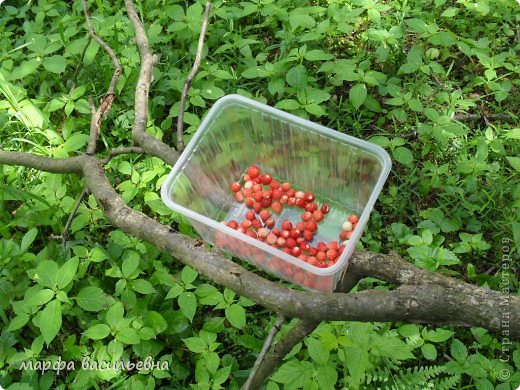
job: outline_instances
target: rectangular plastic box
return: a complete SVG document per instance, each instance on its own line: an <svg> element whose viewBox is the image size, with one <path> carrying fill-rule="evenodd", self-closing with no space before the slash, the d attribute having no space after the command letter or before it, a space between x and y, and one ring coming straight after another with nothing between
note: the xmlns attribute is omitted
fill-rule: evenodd
<svg viewBox="0 0 520 390"><path fill-rule="evenodd" d="M169 208L186 216L205 241L255 265L310 290L332 292L348 266L348 260L361 236L375 202L390 171L391 161L385 150L373 144L338 132L247 98L236 95L227 95L216 102L185 149L161 188L162 199ZM244 203L238 203L229 188L231 182L238 181L250 165L255 165L278 180L291 182L293 188L314 192L318 203L328 202L331 210L320 224L311 245L321 241L339 240L342 224L352 212L360 217L354 233L336 264L328 268L318 268L269 245L233 229L219 222L233 220L242 221L248 209ZM295 207L284 207L274 226L279 228L284 218L299 222L302 210Z"/></svg>

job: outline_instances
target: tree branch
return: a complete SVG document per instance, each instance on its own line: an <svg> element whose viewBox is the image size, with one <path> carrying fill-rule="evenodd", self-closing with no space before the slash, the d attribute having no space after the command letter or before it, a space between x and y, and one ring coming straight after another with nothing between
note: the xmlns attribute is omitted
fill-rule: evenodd
<svg viewBox="0 0 520 390"><path fill-rule="evenodd" d="M180 102L179 114L177 124L177 150L180 154L184 149L183 133L185 104L188 92L191 87L192 81L196 75L200 66L205 37L209 19L209 15L211 10L211 3L208 1L205 8L204 18L202 23L195 60L192 68L185 81Z"/></svg>
<svg viewBox="0 0 520 390"><path fill-rule="evenodd" d="M81 156L60 159L50 158L22 152L2 151L0 149L0 164L13 165L19 165L44 171L54 173L82 173L82 165L83 157Z"/></svg>
<svg viewBox="0 0 520 390"><path fill-rule="evenodd" d="M125 0L125 5L128 16L134 26L136 44L139 50L141 61L140 73L137 83L135 97L135 118L132 133L132 137L135 143L142 147L146 152L159 158L173 166L178 157L178 153L173 149L161 141L153 137L146 132L148 116L148 101L149 89L151 84L153 67L157 59L151 52L145 30L137 14L134 4L132 0Z"/></svg>
<svg viewBox="0 0 520 390"><path fill-rule="evenodd" d="M454 280L440 285L431 281L444 277L431 274L421 285L405 284L392 291L369 290L353 294L337 293L316 293L293 290L268 280L229 260L219 252L197 245L196 241L180 234L139 212L133 210L125 204L107 180L100 162L91 158L85 160L84 173L89 187L113 225L134 236L144 240L169 253L182 262L194 268L215 282L251 299L263 306L286 316L312 320L338 320L388 322L399 321L440 325L480 326L496 332L501 332L502 311L507 310L511 323L518 323L520 319L520 298ZM520 338L520 328L510 328L511 337ZM395 257L371 254L379 259L387 259L390 264ZM409 264L415 275L427 272ZM400 263L393 267L388 265L390 279ZM380 264L376 261L364 258L366 262ZM352 260L353 265L359 257L355 256ZM406 280L413 280L413 275ZM377 269L372 272L378 274Z"/></svg>
<svg viewBox="0 0 520 390"><path fill-rule="evenodd" d="M275 336L280 330L282 326L285 321L285 317L283 315L279 315L275 323L270 330L264 342L262 349L257 358L252 369L249 377L245 384L243 385L242 390L248 390L257 388L253 382L253 380L265 359L267 354L270 349Z"/></svg>

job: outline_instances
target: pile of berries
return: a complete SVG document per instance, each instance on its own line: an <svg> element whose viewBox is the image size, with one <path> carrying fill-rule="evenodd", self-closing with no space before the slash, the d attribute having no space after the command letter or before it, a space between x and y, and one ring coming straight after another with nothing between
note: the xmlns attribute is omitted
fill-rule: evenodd
<svg viewBox="0 0 520 390"><path fill-rule="evenodd" d="M330 211L329 205L325 203L318 205L312 192L306 192L292 188L291 184L287 182L281 183L265 172L264 175L257 166L250 166L243 178L243 182L232 182L229 189L235 194L236 202L245 202L246 206L251 209L246 213L244 221L223 221L227 226L268 244L314 266L321 268L326 268L335 264L344 250L355 229L358 222L358 215L352 214L342 225L343 230L340 234L341 244L337 241L319 242L314 246L311 245L320 223ZM278 216L282 211L284 207L297 207L302 209L301 221L294 223L288 220L282 221L279 228L275 226Z"/></svg>

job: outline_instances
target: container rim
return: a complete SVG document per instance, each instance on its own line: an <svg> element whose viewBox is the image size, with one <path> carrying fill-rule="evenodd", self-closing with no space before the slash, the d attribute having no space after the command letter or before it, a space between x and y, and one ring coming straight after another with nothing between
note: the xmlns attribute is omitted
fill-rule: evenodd
<svg viewBox="0 0 520 390"><path fill-rule="evenodd" d="M348 264L348 260L355 249L354 245L347 247L334 265L328 268L317 268L267 244L239 232L225 225L174 202L169 196L168 191L202 138L209 129L209 125L223 107L234 105L244 106L276 117L284 121L301 126L308 130L355 146L367 152L379 160L381 164L381 172L366 204L359 218L358 226L350 240L357 243L359 241L374 205L389 174L392 164L389 154L382 147L349 135L331 129L321 125L248 98L235 94L230 94L219 99L208 112L183 152L179 157L161 188L161 197L163 201L169 208L182 214L189 218L213 228L256 247L270 254L299 267L308 272L321 276L330 276L344 270Z"/></svg>

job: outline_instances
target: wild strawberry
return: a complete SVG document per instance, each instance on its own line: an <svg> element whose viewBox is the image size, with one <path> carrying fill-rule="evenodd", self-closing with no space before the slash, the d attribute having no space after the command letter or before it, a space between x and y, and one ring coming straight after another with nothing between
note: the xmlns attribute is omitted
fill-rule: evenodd
<svg viewBox="0 0 520 390"><path fill-rule="evenodd" d="M305 226L305 229L311 231L311 232L315 232L316 231L318 227L316 222L312 220L310 221L308 221Z"/></svg>
<svg viewBox="0 0 520 390"><path fill-rule="evenodd" d="M244 190L242 192L245 197L252 197L254 193L253 194L252 188L244 188Z"/></svg>
<svg viewBox="0 0 520 390"><path fill-rule="evenodd" d="M303 221L305 221L306 222L311 220L313 215L311 212L307 211L303 213L301 217Z"/></svg>
<svg viewBox="0 0 520 390"><path fill-rule="evenodd" d="M290 190L286 192L288 193L286 193L289 198L294 197L295 197L295 195L296 191L292 188L290 189L288 189Z"/></svg>
<svg viewBox="0 0 520 390"><path fill-rule="evenodd" d="M245 218L251 221L253 221L255 218L255 213L252 211L247 211L245 215Z"/></svg>
<svg viewBox="0 0 520 390"><path fill-rule="evenodd" d="M250 177L254 179L254 178L259 177L260 173L260 169L256 166L253 165L248 168L247 173Z"/></svg>
<svg viewBox="0 0 520 390"><path fill-rule="evenodd" d="M265 221L270 217L270 212L267 210L261 210L259 213L260 218Z"/></svg>
<svg viewBox="0 0 520 390"><path fill-rule="evenodd" d="M254 203L255 203L254 199L252 197L248 197L245 199L245 203L248 208L252 208Z"/></svg>
<svg viewBox="0 0 520 390"><path fill-rule="evenodd" d="M270 184L271 189L278 189L280 186L280 184L278 180L274 179L273 178Z"/></svg>
<svg viewBox="0 0 520 390"><path fill-rule="evenodd" d="M308 192L305 194L305 198L307 202L313 202L315 200L315 196L312 192Z"/></svg>
<svg viewBox="0 0 520 390"><path fill-rule="evenodd" d="M254 202L253 206L253 210L257 213L259 213L262 209L262 205L258 202Z"/></svg>
<svg viewBox="0 0 520 390"><path fill-rule="evenodd" d="M303 237L299 237L297 238L296 239L297 245L299 246L305 242L305 239Z"/></svg>
<svg viewBox="0 0 520 390"><path fill-rule="evenodd" d="M295 204L298 207L304 209L306 204L306 203L305 199L301 198L297 198Z"/></svg>
<svg viewBox="0 0 520 390"><path fill-rule="evenodd" d="M268 174L263 174L261 177L261 183L264 185L268 185L270 184L272 180L272 176Z"/></svg>
<svg viewBox="0 0 520 390"><path fill-rule="evenodd" d="M247 219L243 221L242 220L241 226L245 228L246 229L250 228L252 225L252 224L251 220Z"/></svg>
<svg viewBox="0 0 520 390"><path fill-rule="evenodd" d="M298 257L299 259L306 262L307 260L307 256L304 254L300 254Z"/></svg>
<svg viewBox="0 0 520 390"><path fill-rule="evenodd" d="M249 180L245 182L244 187L246 189L252 189L254 185L253 181L251 180Z"/></svg>
<svg viewBox="0 0 520 390"><path fill-rule="evenodd" d="M227 222L227 226L233 229L237 229L238 227L239 226L237 221L233 220Z"/></svg>
<svg viewBox="0 0 520 390"><path fill-rule="evenodd" d="M273 212L277 213L275 214L280 214L282 212L282 208L283 208L281 203L276 201L277 202L272 202L271 209L272 207Z"/></svg>
<svg viewBox="0 0 520 390"><path fill-rule="evenodd" d="M263 193L261 192L255 192L253 197L256 202L261 202L263 198Z"/></svg>
<svg viewBox="0 0 520 390"><path fill-rule="evenodd" d="M272 199L276 200L280 200L283 196L283 192L279 189L273 189L272 192L271 197L272 195Z"/></svg>
<svg viewBox="0 0 520 390"><path fill-rule="evenodd" d="M282 230L288 230L288 231L292 230L293 226L291 222L292 221L286 220L285 219L282 223Z"/></svg>
<svg viewBox="0 0 520 390"><path fill-rule="evenodd" d="M259 219L255 218L256 219L252 220L252 227L256 229L259 229L263 227L263 225L261 221Z"/></svg>
<svg viewBox="0 0 520 390"><path fill-rule="evenodd" d="M316 257L314 256L310 256L307 258L307 262L312 265L315 266L316 266L318 261Z"/></svg>
<svg viewBox="0 0 520 390"><path fill-rule="evenodd" d="M287 248L293 249L291 248L293 248L297 245L296 241L292 238L287 238L286 240L286 244Z"/></svg>
<svg viewBox="0 0 520 390"><path fill-rule="evenodd" d="M287 204L292 207L293 205L294 207L296 203L296 199L292 197L290 197L289 199L288 197Z"/></svg>
<svg viewBox="0 0 520 390"><path fill-rule="evenodd" d="M337 250L339 248L339 244L338 241L332 240L334 241L330 241L327 246L328 248L329 249L333 249Z"/></svg>
<svg viewBox="0 0 520 390"><path fill-rule="evenodd" d="M249 230L245 233L249 236L256 239L257 238L257 234L256 232L252 230Z"/></svg>
<svg viewBox="0 0 520 390"><path fill-rule="evenodd" d="M261 228L259 229L258 230L258 236L265 239L270 233L269 229L265 228Z"/></svg>
<svg viewBox="0 0 520 390"><path fill-rule="evenodd" d="M316 260L317 258L318 262L324 262L327 257L327 256L326 252L320 251L316 254Z"/></svg>
<svg viewBox="0 0 520 390"><path fill-rule="evenodd" d="M272 197L272 190L264 190L262 193L263 198L266 199L271 199Z"/></svg>
<svg viewBox="0 0 520 390"><path fill-rule="evenodd" d="M291 253L293 256L297 257L301 255L301 250L298 246L294 246L296 247L292 248Z"/></svg>
<svg viewBox="0 0 520 390"><path fill-rule="evenodd" d="M326 203L322 204L322 205L320 209L323 214L327 214L330 210L330 206Z"/></svg>
<svg viewBox="0 0 520 390"><path fill-rule="evenodd" d="M241 192L237 192L236 191L235 196L236 201L240 203L244 201L244 196Z"/></svg>
<svg viewBox="0 0 520 390"><path fill-rule="evenodd" d="M303 235L304 238L308 241L312 241L312 240L314 236L314 232L308 230L304 230Z"/></svg>
<svg viewBox="0 0 520 390"><path fill-rule="evenodd" d="M271 233L270 232L266 238L266 242L270 245L271 245L275 244L278 238L273 234Z"/></svg>
<svg viewBox="0 0 520 390"><path fill-rule="evenodd" d="M352 224L356 224L357 223L359 219L357 215L353 214L351 215L350 215L348 219Z"/></svg>
<svg viewBox="0 0 520 390"><path fill-rule="evenodd" d="M238 182L233 182L230 186L230 188L232 192L236 192L240 191L241 187L241 184Z"/></svg>
<svg viewBox="0 0 520 390"><path fill-rule="evenodd" d="M314 256L318 253L317 249L313 247L310 247L309 251L309 255Z"/></svg>
<svg viewBox="0 0 520 390"><path fill-rule="evenodd" d="M285 182L281 184L281 189L283 192L287 192L288 191L291 189L291 184L287 182Z"/></svg>
<svg viewBox="0 0 520 390"><path fill-rule="evenodd" d="M326 252L327 258L332 261L333 261L337 258L338 254L338 251L335 249L330 249Z"/></svg>
<svg viewBox="0 0 520 390"><path fill-rule="evenodd" d="M342 241L348 240L347 234L349 233L346 231L342 231L339 236Z"/></svg>
<svg viewBox="0 0 520 390"><path fill-rule="evenodd" d="M352 222L351 222L347 220L347 221L344 222L342 226L343 230L347 232L352 231L353 227L353 226Z"/></svg>
<svg viewBox="0 0 520 390"><path fill-rule="evenodd" d="M243 178L244 182L250 181L251 179L251 178L247 173L245 174L244 174Z"/></svg>
<svg viewBox="0 0 520 390"><path fill-rule="evenodd" d="M263 189L261 184L257 183L259 184L254 184L252 188L253 191L256 192L262 192Z"/></svg>
<svg viewBox="0 0 520 390"><path fill-rule="evenodd" d="M290 236L294 239L296 239L300 237L301 235L301 231L297 229L292 229L290 233Z"/></svg>
<svg viewBox="0 0 520 390"><path fill-rule="evenodd" d="M266 199L264 198L260 201L262 208L267 208L271 206L272 202L272 200L270 199Z"/></svg>
<svg viewBox="0 0 520 390"><path fill-rule="evenodd" d="M324 216L322 212L318 210L315 210L313 213L313 219L317 222L321 222L319 221L323 220Z"/></svg>
<svg viewBox="0 0 520 390"><path fill-rule="evenodd" d="M275 225L275 220L272 218L268 218L265 222L265 224L266 226L271 228L272 227Z"/></svg>
<svg viewBox="0 0 520 390"><path fill-rule="evenodd" d="M290 231L286 230L282 230L281 233L281 237L285 238L289 238L290 236Z"/></svg>
<svg viewBox="0 0 520 390"><path fill-rule="evenodd" d="M278 246L283 247L286 245L286 239L282 237L278 237L277 242L276 242Z"/></svg>
<svg viewBox="0 0 520 390"><path fill-rule="evenodd" d="M281 231L277 228L275 228L270 231L278 237L280 237L281 233Z"/></svg>
<svg viewBox="0 0 520 390"><path fill-rule="evenodd" d="M295 198L299 199L303 199L305 197L305 193L302 191L297 191L294 196L295 196Z"/></svg>
<svg viewBox="0 0 520 390"><path fill-rule="evenodd" d="M282 251L288 254L291 254L291 249L287 247L285 248L283 248Z"/></svg>
<svg viewBox="0 0 520 390"><path fill-rule="evenodd" d="M303 222L298 222L297 224L296 222L295 229L302 230L302 232L305 228L305 223Z"/></svg>
<svg viewBox="0 0 520 390"><path fill-rule="evenodd" d="M303 251L309 251L310 249L310 244L308 242L304 241L301 245L300 243L300 249Z"/></svg>
<svg viewBox="0 0 520 390"><path fill-rule="evenodd" d="M246 234L247 230L246 228L240 226L237 230L244 234Z"/></svg>
<svg viewBox="0 0 520 390"><path fill-rule="evenodd" d="M320 251L324 251L324 252L328 249L327 244L323 242L319 242L317 245L317 250Z"/></svg>

